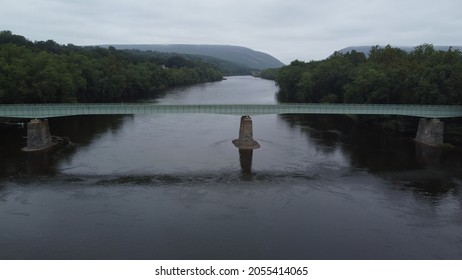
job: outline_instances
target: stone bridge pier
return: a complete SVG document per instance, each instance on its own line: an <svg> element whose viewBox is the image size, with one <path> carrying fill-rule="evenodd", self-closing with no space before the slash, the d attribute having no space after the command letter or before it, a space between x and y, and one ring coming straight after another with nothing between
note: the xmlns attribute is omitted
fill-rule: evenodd
<svg viewBox="0 0 462 280"><path fill-rule="evenodd" d="M240 121L239 138L232 141L232 142L235 146L241 150L251 150L260 148L260 146L258 142L254 140L253 139L253 129L252 120L250 116L242 116Z"/></svg>
<svg viewBox="0 0 462 280"><path fill-rule="evenodd" d="M438 119L427 119L424 118L420 119L418 128L415 140L418 142L432 146L438 146L443 144L444 123Z"/></svg>
<svg viewBox="0 0 462 280"><path fill-rule="evenodd" d="M250 174L252 166L253 150L260 148L259 143L253 139L253 130L252 119L248 116L242 116L240 121L239 138L232 141L235 146L239 149L239 154L241 169L244 174Z"/></svg>
<svg viewBox="0 0 462 280"><path fill-rule="evenodd" d="M50 132L48 120L32 119L27 125L27 146L22 150L29 152L34 151L38 151L43 150L49 148L54 145Z"/></svg>

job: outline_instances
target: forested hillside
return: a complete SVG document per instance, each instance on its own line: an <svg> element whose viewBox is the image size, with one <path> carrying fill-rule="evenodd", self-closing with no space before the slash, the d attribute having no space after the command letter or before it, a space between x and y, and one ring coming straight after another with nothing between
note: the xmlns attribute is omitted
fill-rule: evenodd
<svg viewBox="0 0 462 280"><path fill-rule="evenodd" d="M232 76L247 75L251 75L254 71L246 66L238 64L232 62L209 56L189 54L177 53L170 53L160 52L149 50L127 49L123 49L124 51L138 55L142 54L149 57L159 59L164 61L170 58L175 57L181 57L187 60L192 61L205 63L214 66L222 72L224 76ZM110 46L106 46L107 49Z"/></svg>
<svg viewBox="0 0 462 280"><path fill-rule="evenodd" d="M105 102L133 100L149 96L153 96L171 87L219 80L223 79L223 74L218 67L204 62L175 55L153 55L149 53L139 52L134 53L118 50L114 48L86 47L80 47L72 45L60 45L51 40L36 42L32 42L21 36L13 34L9 31L1 31L0 36L0 103L42 103L77 102Z"/></svg>
<svg viewBox="0 0 462 280"><path fill-rule="evenodd" d="M388 47L382 48L376 47L372 48L367 57L364 53L353 51L344 54L337 52L325 60L308 62L295 61L280 70L277 76L276 81L280 88L279 99L285 102L300 102L315 103L319 102L336 103L379 103L402 104L441 104L462 105L462 54L459 50L437 51L430 45L417 46L412 52L407 52L397 48Z"/></svg>
<svg viewBox="0 0 462 280"><path fill-rule="evenodd" d="M221 45L203 45L181 44L160 45L158 44L141 44L136 45L112 45L118 49L130 49L147 50L168 53L188 54L199 55L217 58L221 60L227 61L241 67L245 67L249 70L260 70L268 68L275 68L285 66L282 62L269 54L257 51L247 48L239 46Z"/></svg>

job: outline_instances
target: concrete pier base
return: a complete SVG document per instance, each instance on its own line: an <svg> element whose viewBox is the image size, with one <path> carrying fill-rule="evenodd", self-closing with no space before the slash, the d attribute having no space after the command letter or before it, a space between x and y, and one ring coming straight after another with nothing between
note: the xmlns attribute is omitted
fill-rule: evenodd
<svg viewBox="0 0 462 280"><path fill-rule="evenodd" d="M444 123L438 119L427 119L423 118L419 120L419 125L415 140L421 143L432 146L438 146L443 144Z"/></svg>
<svg viewBox="0 0 462 280"><path fill-rule="evenodd" d="M52 147L54 144L52 140L49 128L48 120L41 120L35 119L30 121L27 125L27 147L23 148L23 151L31 152L32 151L38 151L46 149Z"/></svg>
<svg viewBox="0 0 462 280"><path fill-rule="evenodd" d="M258 142L253 140L253 130L252 121L250 117L251 116L242 116L240 121L239 138L232 141L235 146L241 150L251 150L260 148L260 146Z"/></svg>

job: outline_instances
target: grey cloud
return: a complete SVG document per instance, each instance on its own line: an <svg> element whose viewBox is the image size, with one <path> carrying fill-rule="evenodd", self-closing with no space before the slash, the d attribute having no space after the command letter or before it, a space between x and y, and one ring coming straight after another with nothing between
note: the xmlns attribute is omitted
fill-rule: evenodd
<svg viewBox="0 0 462 280"><path fill-rule="evenodd" d="M295 59L307 60L324 58L336 50L350 45L377 44L412 45L423 43L462 45L460 33L462 22L459 12L462 8L459 0L442 0L438 1L420 0L352 0L348 1L334 0L257 0L250 1L232 0L152 0L113 1L96 0L2 0L2 8L0 12L0 27L36 40L53 39L60 43L87 44L120 43L184 43L241 45L270 53L287 63Z"/></svg>

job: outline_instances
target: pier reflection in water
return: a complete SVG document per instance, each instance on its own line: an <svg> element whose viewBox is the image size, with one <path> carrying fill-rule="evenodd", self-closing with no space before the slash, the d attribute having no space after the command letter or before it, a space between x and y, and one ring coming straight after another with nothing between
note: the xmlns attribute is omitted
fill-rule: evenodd
<svg viewBox="0 0 462 280"><path fill-rule="evenodd" d="M239 156L241 169L243 174L247 175L251 174L252 170L252 166L253 150L251 149L239 149Z"/></svg>
<svg viewBox="0 0 462 280"><path fill-rule="evenodd" d="M442 154L442 148L438 147L431 146L417 142L415 144L415 148L416 160L422 167L429 166L436 166L440 165Z"/></svg>

